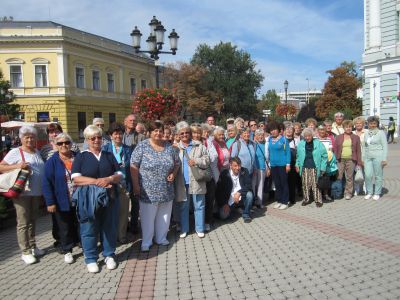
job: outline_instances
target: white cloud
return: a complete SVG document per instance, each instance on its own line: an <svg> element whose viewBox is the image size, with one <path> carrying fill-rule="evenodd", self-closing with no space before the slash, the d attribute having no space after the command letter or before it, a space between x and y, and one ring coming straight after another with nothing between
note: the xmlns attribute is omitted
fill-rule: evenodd
<svg viewBox="0 0 400 300"><path fill-rule="evenodd" d="M362 51L363 27L362 20L339 20L327 17L326 10L336 9L333 5L317 10L305 7L300 1L270 0L253 0L249 1L237 0L224 1L220 0L205 0L201 1L189 0L178 0L162 1L158 0L138 1L127 0L123 1L56 0L28 1L2 0L2 7L7 15L13 15L16 20L46 20L51 19L62 24L127 43L130 43L130 32L136 24L143 33L143 45L148 33L148 24L153 15L157 16L167 28L167 35L173 27L181 37L177 56L163 55L162 61L189 60L197 46L201 43L213 45L221 41L230 41L252 54L252 58L256 61L266 77L264 90L271 88L280 89L285 78L292 82L291 86L304 89L307 85L305 78L309 77L321 88L326 77L326 68L332 68L344 60L359 60ZM261 54L266 48L271 57ZM282 53L275 56L274 51ZM306 65L304 61L312 62Z"/></svg>

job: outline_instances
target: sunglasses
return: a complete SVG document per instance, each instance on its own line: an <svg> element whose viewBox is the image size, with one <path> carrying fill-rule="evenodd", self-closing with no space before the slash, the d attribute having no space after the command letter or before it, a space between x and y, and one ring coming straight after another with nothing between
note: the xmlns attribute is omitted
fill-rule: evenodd
<svg viewBox="0 0 400 300"><path fill-rule="evenodd" d="M57 142L56 145L59 146L66 145L70 145L71 143L71 141L66 141L62 142Z"/></svg>
<svg viewBox="0 0 400 300"><path fill-rule="evenodd" d="M97 138L97 140L101 140L103 138L100 136L95 136L90 138L91 141L95 141Z"/></svg>
<svg viewBox="0 0 400 300"><path fill-rule="evenodd" d="M256 126L258 125L256 124L250 124L251 127Z"/></svg>
<svg viewBox="0 0 400 300"><path fill-rule="evenodd" d="M180 134L181 136L185 135L189 135L191 133L189 132L181 132Z"/></svg>

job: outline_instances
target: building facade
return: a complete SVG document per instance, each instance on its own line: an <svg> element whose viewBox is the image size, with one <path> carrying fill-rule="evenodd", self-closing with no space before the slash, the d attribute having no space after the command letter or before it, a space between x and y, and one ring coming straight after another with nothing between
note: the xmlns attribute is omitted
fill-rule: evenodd
<svg viewBox="0 0 400 300"><path fill-rule="evenodd" d="M369 116L376 115L380 117L383 124L387 125L390 115L395 119L397 124L399 124L399 110L400 72L400 0L364 0L364 50L361 67L364 76L363 91L363 112L364 116Z"/></svg>
<svg viewBox="0 0 400 300"><path fill-rule="evenodd" d="M321 90L311 89L313 90L305 91L291 91L287 93L287 99L289 104L293 104L297 109L301 109L301 107L307 104L309 100L315 97L318 97L322 95L322 91ZM285 103L286 97L285 92L281 92L277 94L280 98L281 103Z"/></svg>
<svg viewBox="0 0 400 300"><path fill-rule="evenodd" d="M21 106L21 119L34 122L49 121L58 121L74 139L82 137L83 128L92 123L94 117L103 117L107 125L115 121L121 122L125 116L131 112L133 95L139 90L155 86L155 66L154 61L146 56L136 54L131 46L99 36L91 34L52 22L9 22L0 22L0 66L5 78L11 82L13 92L16 96L15 102Z"/></svg>

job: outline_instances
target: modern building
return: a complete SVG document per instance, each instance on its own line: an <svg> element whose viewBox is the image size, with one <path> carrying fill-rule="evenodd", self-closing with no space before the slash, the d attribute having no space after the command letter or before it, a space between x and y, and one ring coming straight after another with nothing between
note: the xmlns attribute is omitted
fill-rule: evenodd
<svg viewBox="0 0 400 300"><path fill-rule="evenodd" d="M400 0L364 0L364 50L361 67L365 79L363 85L363 114L366 116L376 115L380 117L383 124L387 125L389 116L393 116L399 125L399 111L400 59Z"/></svg>
<svg viewBox="0 0 400 300"><path fill-rule="evenodd" d="M69 134L74 138L82 137L83 129L92 122L93 117L104 117L106 124L122 120L131 110L133 96L138 90L155 86L155 61L143 55L136 54L132 46L52 22L47 21L39 22L7 21L0 23L0 67L6 79L11 81L12 89L16 96L15 102L21 106L21 120L38 122L45 121L58 121Z"/></svg>
<svg viewBox="0 0 400 300"><path fill-rule="evenodd" d="M318 97L322 95L322 91L321 90L311 89L313 90L305 91L292 91L288 92L287 97L288 102L289 104L293 104L297 109L301 109L302 106L308 103L309 100L315 97ZM277 94L280 98L282 103L284 103L286 99L286 97L285 92L281 92Z"/></svg>

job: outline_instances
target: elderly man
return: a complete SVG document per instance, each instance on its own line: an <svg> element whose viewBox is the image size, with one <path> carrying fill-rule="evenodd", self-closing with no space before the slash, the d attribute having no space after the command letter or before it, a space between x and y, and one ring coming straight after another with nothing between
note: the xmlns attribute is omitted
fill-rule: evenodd
<svg viewBox="0 0 400 300"><path fill-rule="evenodd" d="M131 153L139 143L145 139L144 135L136 131L136 127L138 124L136 115L132 114L126 116L124 120L125 131L123 135L123 144L131 148ZM133 193L130 194L131 204L131 212L130 231L133 233L139 233L138 223L139 211L139 204L138 200L134 197Z"/></svg>
<svg viewBox="0 0 400 300"><path fill-rule="evenodd" d="M102 144L103 146L106 145L111 142L111 139L109 135L107 135L105 128L104 130L105 124L105 122L103 118L102 118L97 117L93 119L92 124L96 126L102 130ZM85 139L83 146L83 150L87 150L89 147L87 142Z"/></svg>
<svg viewBox="0 0 400 300"><path fill-rule="evenodd" d="M236 157L230 158L230 168L222 171L219 178L216 189L216 198L219 209L219 215L222 220L226 219L230 216L232 209L240 206L244 206L242 216L245 223L251 222L250 212L253 202L252 183L247 169L242 167L240 158Z"/></svg>
<svg viewBox="0 0 400 300"><path fill-rule="evenodd" d="M335 121L332 125L332 130L330 131L336 135L342 134L344 133L344 129L342 124L344 119L344 115L342 112L338 112L334 114Z"/></svg>
<svg viewBox="0 0 400 300"><path fill-rule="evenodd" d="M215 120L213 116L208 116L206 122L206 123L214 128L215 126Z"/></svg>

